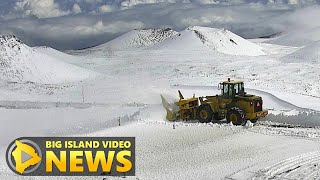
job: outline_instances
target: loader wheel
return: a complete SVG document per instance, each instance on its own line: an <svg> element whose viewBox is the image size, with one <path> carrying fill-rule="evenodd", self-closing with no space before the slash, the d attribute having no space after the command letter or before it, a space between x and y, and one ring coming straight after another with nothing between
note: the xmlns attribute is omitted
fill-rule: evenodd
<svg viewBox="0 0 320 180"><path fill-rule="evenodd" d="M199 120L199 122L203 123L207 123L212 121L213 113L210 106L208 105L202 105L198 108L197 112L197 116Z"/></svg>
<svg viewBox="0 0 320 180"><path fill-rule="evenodd" d="M228 123L232 122L235 125L245 125L247 120L246 121L244 111L239 108L232 108L228 110L226 118Z"/></svg>

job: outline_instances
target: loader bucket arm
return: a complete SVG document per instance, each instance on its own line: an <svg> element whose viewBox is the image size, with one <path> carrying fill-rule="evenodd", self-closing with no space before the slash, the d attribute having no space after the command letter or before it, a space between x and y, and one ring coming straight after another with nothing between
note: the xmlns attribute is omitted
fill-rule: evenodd
<svg viewBox="0 0 320 180"><path fill-rule="evenodd" d="M162 95L160 95L161 97L163 107L165 108L167 113L166 118L166 119L170 121L174 121L176 118L176 113L175 113L173 108Z"/></svg>
<svg viewBox="0 0 320 180"><path fill-rule="evenodd" d="M184 99L184 98L180 90L178 90L180 100Z"/></svg>

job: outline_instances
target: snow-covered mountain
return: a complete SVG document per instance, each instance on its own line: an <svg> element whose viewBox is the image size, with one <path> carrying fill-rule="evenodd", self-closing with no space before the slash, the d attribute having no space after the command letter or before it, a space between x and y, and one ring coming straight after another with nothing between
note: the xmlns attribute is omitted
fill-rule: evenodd
<svg viewBox="0 0 320 180"><path fill-rule="evenodd" d="M97 50L109 49L112 50L121 50L138 48L142 48L151 46L163 41L168 38L173 36L178 33L177 32L168 28L166 29L151 29L133 30L106 43L90 49Z"/></svg>
<svg viewBox="0 0 320 180"><path fill-rule="evenodd" d="M263 48L227 30L223 29L219 29L206 27L193 26L184 30L172 37L167 39L164 41L150 48L153 49L163 49L186 50L190 51L195 50L203 50L207 51L210 50L226 54L235 55L241 55L254 56L265 55Z"/></svg>
<svg viewBox="0 0 320 180"><path fill-rule="evenodd" d="M56 57L54 54L47 54L40 51L39 52L39 48L33 48L28 46L24 44L18 39L14 36L0 36L0 79L5 81L16 82L27 82L25 81L50 84L51 83L60 83L64 82L82 80L95 75L95 73L76 66L67 63L60 60L64 58L61 56Z"/></svg>
<svg viewBox="0 0 320 180"><path fill-rule="evenodd" d="M300 30L289 32L278 37L274 39L265 42L267 42L268 43L281 45L290 46L295 46L297 47L304 46L310 43L320 40L320 27L316 27L318 28L314 28L305 30Z"/></svg>
<svg viewBox="0 0 320 180"><path fill-rule="evenodd" d="M311 43L305 47L293 53L288 55L281 58L284 62L295 63L320 63L320 41L316 41L316 42Z"/></svg>

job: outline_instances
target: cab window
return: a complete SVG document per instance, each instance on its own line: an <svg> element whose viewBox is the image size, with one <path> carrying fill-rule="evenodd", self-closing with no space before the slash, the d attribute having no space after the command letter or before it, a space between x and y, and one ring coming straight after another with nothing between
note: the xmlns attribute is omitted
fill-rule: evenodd
<svg viewBox="0 0 320 180"><path fill-rule="evenodd" d="M240 86L239 85L241 84L235 84L234 87L236 96L237 95L239 94Z"/></svg>
<svg viewBox="0 0 320 180"><path fill-rule="evenodd" d="M242 84L239 84L239 91L240 93L244 93L244 83L240 83Z"/></svg>
<svg viewBox="0 0 320 180"><path fill-rule="evenodd" d="M223 95L224 97L228 97L228 91L229 87L228 89L228 84L224 84L223 87Z"/></svg>

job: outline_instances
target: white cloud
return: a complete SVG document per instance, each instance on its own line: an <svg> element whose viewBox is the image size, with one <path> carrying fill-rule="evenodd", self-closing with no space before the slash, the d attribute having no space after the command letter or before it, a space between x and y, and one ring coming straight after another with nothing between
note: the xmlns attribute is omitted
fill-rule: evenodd
<svg viewBox="0 0 320 180"><path fill-rule="evenodd" d="M120 4L122 8L123 9L124 9L134 6L142 4L149 4L166 3L177 3L181 1L179 0L151 0L123 0L123 2L122 0Z"/></svg>
<svg viewBox="0 0 320 180"><path fill-rule="evenodd" d="M223 16L215 15L210 15L209 13L209 15L197 17L188 17L180 19L180 23L185 26L200 25L205 25L213 23L230 23L235 19L228 15Z"/></svg>
<svg viewBox="0 0 320 180"><path fill-rule="evenodd" d="M92 26L78 26L73 29L73 32L75 32L80 35L94 35L103 33L107 31L107 28L105 26L102 21L98 21L97 23Z"/></svg>
<svg viewBox="0 0 320 180"><path fill-rule="evenodd" d="M299 4L299 0L288 0L288 4Z"/></svg>
<svg viewBox="0 0 320 180"><path fill-rule="evenodd" d="M76 3L73 5L72 12L73 12L77 14L77 13L81 13L82 11L80 6Z"/></svg>
<svg viewBox="0 0 320 180"><path fill-rule="evenodd" d="M100 34L109 33L113 33L122 32L126 29L130 29L133 28L133 29L137 28L141 28L145 25L141 22L137 21L130 22L118 21L107 24L105 24L101 21L99 21L92 25L81 25L73 27L68 28L69 30L65 33L69 33L76 34L82 36L98 35Z"/></svg>
<svg viewBox="0 0 320 180"><path fill-rule="evenodd" d="M289 23L293 25L293 28L298 29L302 29L320 27L320 20L319 22L320 16L320 6L313 6L311 7L310 7L299 9L288 15L287 14L285 18L283 18L285 22L283 23Z"/></svg>
<svg viewBox="0 0 320 180"><path fill-rule="evenodd" d="M99 12L102 13L112 12L112 10L113 10L111 6L107 5L103 5L99 7Z"/></svg>
<svg viewBox="0 0 320 180"><path fill-rule="evenodd" d="M35 16L39 18L57 17L67 15L71 13L68 11L64 11L59 8L58 4L53 1L55 0L20 0L15 3L15 7L14 8L18 14L20 12L23 17L28 16Z"/></svg>
<svg viewBox="0 0 320 180"><path fill-rule="evenodd" d="M320 26L320 22L315 20L320 19L319 10L319 6L304 8L294 5L278 5L279 0L266 0L262 3L240 4L236 6L232 5L191 4L196 1L207 1L205 0L190 0L191 3L175 3L153 4L134 6L127 10L122 11L117 9L116 5L112 5L103 6L108 3L104 0L101 4L96 4L99 0L40 0L47 3L43 5L36 3L35 0L20 0L17 5L24 15L28 14L39 17L46 17L46 12L54 12L58 11L53 18L49 18L45 21L35 18L22 18L19 16L14 17L9 20L2 20L0 28L0 33L9 33L14 34L27 42L31 45L47 45L59 49L76 49L96 45L107 41L135 28L164 28L169 27L175 30L179 31L189 26L195 25L229 29L235 33L247 38L254 38L268 35L276 33L290 31L299 28L310 28ZM55 17L67 13L81 13L74 16L67 16ZM40 7L45 10L43 13L35 10ZM175 1L186 2L189 0L176 0ZM299 0L299 2L306 2L309 0ZM247 0L235 0L238 2ZM229 0L223 0L224 3ZM275 4L269 2L277 2ZM56 3L60 3L59 7Z"/></svg>
<svg viewBox="0 0 320 180"><path fill-rule="evenodd" d="M101 0L84 0L86 3L91 4L101 3L103 1Z"/></svg>

